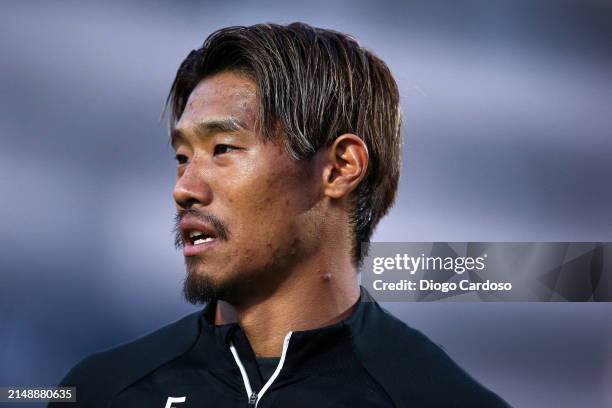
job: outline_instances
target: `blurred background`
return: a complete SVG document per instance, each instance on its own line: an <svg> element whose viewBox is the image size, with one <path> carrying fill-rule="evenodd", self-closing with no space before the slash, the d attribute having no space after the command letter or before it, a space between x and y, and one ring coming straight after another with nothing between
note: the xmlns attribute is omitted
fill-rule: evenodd
<svg viewBox="0 0 612 408"><path fill-rule="evenodd" d="M54 385L82 356L137 337L196 309L182 299L183 261L172 245L174 160L159 114L178 65L191 49L198 47L213 30L228 25L301 21L350 33L388 62L400 86L405 120L403 170L396 207L378 228L374 241L612 241L612 3L606 0L408 1L312 1L289 5L283 1L226 2L98 1L1 2L0 25L0 386ZM516 407L612 407L612 303L394 303L385 306L443 346L468 372Z"/></svg>

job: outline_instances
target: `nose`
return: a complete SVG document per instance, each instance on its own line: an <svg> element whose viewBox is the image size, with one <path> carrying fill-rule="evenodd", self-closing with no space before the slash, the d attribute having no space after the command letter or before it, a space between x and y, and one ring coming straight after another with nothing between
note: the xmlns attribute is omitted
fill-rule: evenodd
<svg viewBox="0 0 612 408"><path fill-rule="evenodd" d="M173 197L177 206L183 209L187 209L196 206L205 206L209 204L212 198L212 192L209 184L207 181L205 172L195 161L187 165L184 171L177 176L176 182L173 191Z"/></svg>

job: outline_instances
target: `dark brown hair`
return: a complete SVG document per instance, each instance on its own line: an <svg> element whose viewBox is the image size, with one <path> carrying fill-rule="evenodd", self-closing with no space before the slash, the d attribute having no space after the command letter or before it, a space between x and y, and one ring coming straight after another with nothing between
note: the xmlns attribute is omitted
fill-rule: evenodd
<svg viewBox="0 0 612 408"><path fill-rule="evenodd" d="M331 145L336 138L345 133L353 133L363 139L369 151L369 164L366 175L352 195L353 203L350 221L354 231L353 258L356 265L360 264L367 251L369 241L375 226L393 204L400 174L401 137L401 119L398 88L386 64L371 52L363 48L350 36L335 31L313 27L303 23L294 23L289 25L263 24L223 28L211 34L200 48L191 52L179 67L167 101L171 109L169 126L173 128L182 114L189 96L198 83L204 78L222 71L239 71L252 77L256 84L260 100L257 127L264 137L274 141L279 127L282 131L287 152L297 161L311 158L320 148Z"/></svg>

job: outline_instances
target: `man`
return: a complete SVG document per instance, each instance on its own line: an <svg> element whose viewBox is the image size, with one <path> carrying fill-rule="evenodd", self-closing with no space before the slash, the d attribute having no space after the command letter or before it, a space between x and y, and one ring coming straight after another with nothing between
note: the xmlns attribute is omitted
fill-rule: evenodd
<svg viewBox="0 0 612 408"><path fill-rule="evenodd" d="M392 205L398 184L401 146L399 96L397 86L384 62L343 34L298 23L284 26L270 24L220 29L209 37L200 49L191 52L180 66L169 96L171 143L176 152L177 176L173 194L177 209L177 247L184 249L187 273L183 292L191 303L207 303L205 309L131 343L84 359L61 383L77 387L78 405L92 407L363 407L499 407L508 405L465 373L434 343L382 310L358 284L358 269L375 226Z"/></svg>

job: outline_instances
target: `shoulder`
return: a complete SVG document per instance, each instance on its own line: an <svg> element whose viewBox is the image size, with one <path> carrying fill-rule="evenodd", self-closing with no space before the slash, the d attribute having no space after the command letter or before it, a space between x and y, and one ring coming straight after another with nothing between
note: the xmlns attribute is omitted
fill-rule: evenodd
<svg viewBox="0 0 612 408"><path fill-rule="evenodd" d="M410 327L379 306L375 301L368 305L362 329L355 337L354 341L366 369L399 406L445 407L510 407L502 399L479 383L453 361L443 349L418 330Z"/></svg>
<svg viewBox="0 0 612 408"><path fill-rule="evenodd" d="M123 389L165 363L186 352L196 342L199 332L199 318L202 312L195 312L138 339L111 349L93 354L85 358L72 368L60 383L60 386L76 386L77 406L85 404L89 407L104 406L108 399Z"/></svg>

